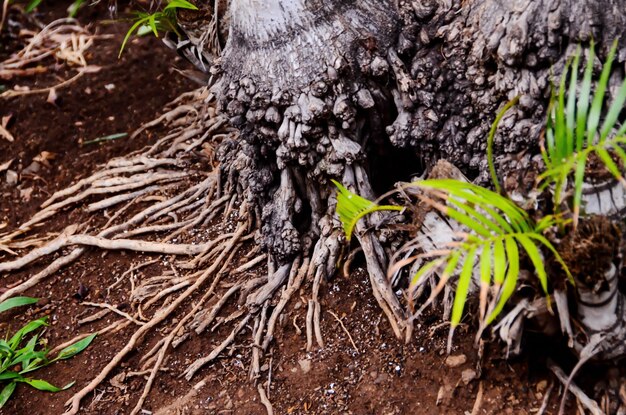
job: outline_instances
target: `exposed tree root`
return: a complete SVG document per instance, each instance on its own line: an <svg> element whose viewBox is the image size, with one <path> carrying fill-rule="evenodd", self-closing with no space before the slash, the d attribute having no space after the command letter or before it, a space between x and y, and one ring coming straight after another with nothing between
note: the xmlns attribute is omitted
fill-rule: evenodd
<svg viewBox="0 0 626 415"><path fill-rule="evenodd" d="M230 333L208 354L189 365L180 375L189 380L202 368L217 359L253 321L250 379L260 382L261 363L274 338L278 321L290 300L305 285L312 287L307 320L307 347L312 350L314 340L320 348L324 346L320 323L322 316L320 299L322 283L335 273L340 255L341 234L329 213L318 216L314 223L323 231L317 240L314 232L308 248L292 260L279 262L274 255L246 247L259 229L261 213L250 205L240 180L250 159L240 153L231 164L215 165L216 148L235 139L237 132L228 126L225 118L216 115L212 104L214 97L203 88L178 98L170 111L141 129L167 125L171 132L144 150L110 161L97 172L52 195L32 218L15 229L0 235L0 244L17 249L17 258L5 258L0 267L2 273L35 269L30 276L1 295L3 299L25 292L73 263L88 250L125 250L167 256L167 262L155 258L133 265L107 288L107 292L128 290L132 310L122 311L112 304L86 302L82 305L103 309L78 321L79 325L95 324L111 312L123 318L97 331L101 335L122 330L134 330L132 336L91 382L68 400L67 414L78 414L83 399L95 390L129 355L158 329L167 333L143 354L138 372L147 374L148 378L132 413L140 412L169 352L191 337L232 323ZM403 319L401 309L384 276L385 254L372 235L362 228L359 234L367 254L377 251L376 260L372 264L378 271L372 279L375 295L392 320ZM78 224L43 235L38 230L50 225L55 216L83 206L91 219L90 227ZM285 170L281 196L285 207L292 206L295 173ZM370 191L362 168L355 166L346 182L356 189ZM143 270L151 265L164 267L160 275L143 278ZM259 395L269 414L273 411L264 387L259 383ZM228 316L221 316L237 294L240 307ZM269 270L264 276L250 278L248 273L266 264ZM183 313L176 325L168 328L168 318ZM188 299L194 299L190 310L182 310ZM404 323L393 324L399 337ZM202 165L202 170L192 170L191 165ZM311 198L315 200L315 189L310 185ZM86 332L71 341L87 337ZM221 291L223 283L230 288ZM227 275L230 282L222 282Z"/></svg>

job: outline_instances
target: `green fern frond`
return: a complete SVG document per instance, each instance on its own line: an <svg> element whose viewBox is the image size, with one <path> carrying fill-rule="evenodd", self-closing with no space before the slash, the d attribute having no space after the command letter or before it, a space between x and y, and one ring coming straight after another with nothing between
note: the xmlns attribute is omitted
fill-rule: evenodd
<svg viewBox="0 0 626 415"><path fill-rule="evenodd" d="M470 282L475 270L479 273L481 284L494 285L499 294L485 323L490 324L500 313L517 286L521 251L527 255L535 269L537 277L544 292L548 293L548 278L541 252L542 248L549 249L571 279L569 271L552 244L540 233L547 228L558 224L560 219L556 216L549 216L536 223L520 208L507 198L497 193L473 184L449 179L438 179L415 182L410 185L423 190L422 200L449 218L465 226L471 232L463 236L463 240L452 249L426 263L411 280L411 288L415 287L426 274L443 269L441 280L458 273L459 277L452 311L451 326L455 327L460 323L468 292ZM437 290L431 296L426 305L439 294Z"/></svg>
<svg viewBox="0 0 626 415"><path fill-rule="evenodd" d="M332 180L338 190L337 197L337 206L336 210L343 227L347 240L350 241L354 228L360 219L368 214L378 211L400 211L404 209L403 207L390 205L379 205L348 190L339 182Z"/></svg>

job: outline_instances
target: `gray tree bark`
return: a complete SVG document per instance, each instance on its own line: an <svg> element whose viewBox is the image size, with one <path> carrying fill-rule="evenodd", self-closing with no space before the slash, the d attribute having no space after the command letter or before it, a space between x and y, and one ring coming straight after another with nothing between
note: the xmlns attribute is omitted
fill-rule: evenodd
<svg viewBox="0 0 626 415"><path fill-rule="evenodd" d="M398 159L389 158L387 167L371 160L386 153L400 157L398 150L412 154L401 159L415 163L402 171L418 172L444 157L470 177L485 183L487 176L485 154L487 133L498 109L509 99L520 94L520 104L506 116L496 140L497 162L508 186L531 185L531 181L522 172L531 167L538 152L538 139L544 122L552 71L556 77L575 48L596 39L601 57L613 40L623 36L626 25L626 8L621 0L520 0L514 1L474 0L459 2L440 0L414 1L371 0L353 1L305 0L232 0L229 8L230 30L224 51L213 70L222 76L216 88L222 98L222 109L245 131L243 143L230 143L231 151L243 151L249 158L246 171L239 171L243 186L264 206L264 244L280 257L286 258L310 246L309 237L320 232L320 219L325 216L328 178L343 179L346 166L361 165L374 182L393 171ZM613 86L623 77L626 45L621 41Z"/></svg>
<svg viewBox="0 0 626 415"><path fill-rule="evenodd" d="M506 101L520 95L519 104L505 116L495 140L496 165L507 189L525 194L533 185L540 159L538 145L546 114L552 75L556 78L578 45L588 46L593 38L600 58L605 56L613 40L623 38L626 31L626 7L623 0L468 0L456 2L449 0L231 0L226 14L214 15L214 2L206 6L215 28L228 21L228 36L224 49L211 68L222 109L242 131L241 140L222 143L220 153L223 171L258 208L262 231L261 244L281 263L303 252L319 251L319 242L337 239L339 225L333 218L334 193L328 179L338 179L370 199L396 180L409 180L409 175L426 171L440 158L445 158L478 184L487 182L486 140L493 118ZM376 255L368 259L368 269L379 290L381 306L400 322L405 316L384 275L387 255L381 243L361 235L361 244ZM613 94L625 75L626 41L620 40L616 65L609 94ZM325 275L333 272L338 244L328 242L320 261L327 261Z"/></svg>

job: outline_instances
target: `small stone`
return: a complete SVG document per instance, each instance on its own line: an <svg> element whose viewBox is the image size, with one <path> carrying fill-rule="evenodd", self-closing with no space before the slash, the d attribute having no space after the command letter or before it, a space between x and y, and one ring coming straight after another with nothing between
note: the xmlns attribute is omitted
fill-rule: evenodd
<svg viewBox="0 0 626 415"><path fill-rule="evenodd" d="M452 355L447 357L445 361L445 363L448 367L455 368L460 366L466 363L467 359L466 355L462 354L458 355Z"/></svg>
<svg viewBox="0 0 626 415"><path fill-rule="evenodd" d="M233 404L232 399L229 397L227 397L226 404L225 402L224 409L228 410L232 409L234 405Z"/></svg>
<svg viewBox="0 0 626 415"><path fill-rule="evenodd" d="M11 170L7 170L6 175L6 183L10 186L15 186L18 182L18 175L15 171Z"/></svg>
<svg viewBox="0 0 626 415"><path fill-rule="evenodd" d="M299 360L298 362L303 373L307 373L310 372L311 368L311 361L308 359L301 359L303 360Z"/></svg>
<svg viewBox="0 0 626 415"><path fill-rule="evenodd" d="M436 403L437 407L443 403L447 404L450 400L452 396L453 390L452 386L448 384L445 384L440 387L437 396Z"/></svg>
<svg viewBox="0 0 626 415"><path fill-rule="evenodd" d="M477 374L475 370L471 369L466 369L462 371L461 377L461 381L462 381L464 385L467 385L477 377Z"/></svg>
<svg viewBox="0 0 626 415"><path fill-rule="evenodd" d="M374 381L373 383L376 384L380 384L387 381L389 377L389 375L385 373L380 373Z"/></svg>

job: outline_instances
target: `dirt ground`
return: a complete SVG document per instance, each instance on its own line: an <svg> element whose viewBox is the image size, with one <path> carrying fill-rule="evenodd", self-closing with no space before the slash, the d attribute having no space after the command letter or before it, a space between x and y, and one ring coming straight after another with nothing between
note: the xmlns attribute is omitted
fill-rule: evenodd
<svg viewBox="0 0 626 415"><path fill-rule="evenodd" d="M290 302L262 371L264 378L260 380L277 414L536 414L547 391L555 381L544 366L549 356L568 368L572 360L544 339L527 338L524 355L507 361L499 344L487 345L483 362L478 361L471 322L457 330L451 359L444 353L448 329L434 311L420 321L409 345L397 340L372 295L367 276L357 263L350 277L337 276L322 286L322 329L326 346L307 353L303 323L306 315L307 287ZM159 115L166 103L196 86L171 68L186 69L186 63L151 36L132 42L120 61L116 57L128 23L110 22L104 6L84 9L79 16L83 23L99 21L92 29L113 37L97 41L88 53L89 64L102 67L100 72L87 75L70 86L59 90L56 104L48 103L46 94L0 100L0 117L11 116L8 128L15 138L13 143L0 139L0 164L15 159L9 168L18 174L17 182L10 181L6 172L0 172L0 223L6 222L9 230L31 217L50 194L91 173L100 163L143 147L162 132L154 131L131 140L127 137L95 144L83 144L87 141L112 134L129 133ZM247 378L251 352L249 327L218 361L200 371L190 383L178 376L189 363L217 345L230 331L221 327L212 333L195 336L172 351L144 406L146 415L183 401L184 414L265 414L255 385ZM148 257L124 252L107 253L92 249L77 262L26 293L42 300L25 312L15 311L1 315L0 332L13 329L35 317L50 316L51 324L44 335L52 347L81 333L92 331L111 323L109 317L81 327L76 322L94 310L81 304L81 300L118 304L122 310L126 301L121 290L107 297L106 288L131 266ZM121 332L98 337L84 353L34 373L58 386L76 380L74 388L54 394L37 391L20 384L13 397L0 414L62 414L64 402L93 378L132 335L133 325ZM112 378L105 380L90 398L83 402L82 414L128 414L138 399L147 376L128 372L161 337L158 333L149 337L127 358ZM7 90L17 85L38 88L68 77L72 70L62 67L35 77L20 77L1 82ZM44 2L38 18L47 22L63 15L69 1ZM0 290L5 290L42 267L36 264L23 272L1 277ZM71 210L53 226L60 228L87 215L79 210ZM166 258L141 271L144 276L156 275L168 264ZM547 414L557 413L559 382L548 400ZM5 36L0 58L4 59L14 45ZM44 152L53 153L48 165L32 162ZM8 254L0 253L0 260L5 260ZM341 319L344 329L331 312Z"/></svg>

